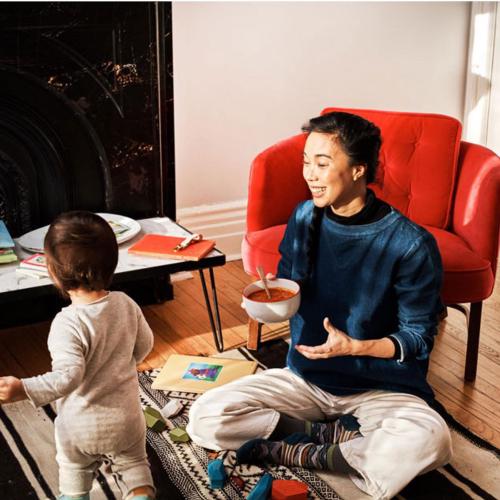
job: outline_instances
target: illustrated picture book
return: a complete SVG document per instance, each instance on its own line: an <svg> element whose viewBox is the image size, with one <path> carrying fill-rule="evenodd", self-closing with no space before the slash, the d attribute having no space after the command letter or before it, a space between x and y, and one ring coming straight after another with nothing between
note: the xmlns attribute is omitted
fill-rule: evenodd
<svg viewBox="0 0 500 500"><path fill-rule="evenodd" d="M185 248L176 251L176 247L182 243L186 238L180 237L156 234L146 234L142 239L137 242L128 249L128 253L153 257L170 259L191 260L196 261L206 256L215 246L215 241L211 240L202 240L191 243Z"/></svg>
<svg viewBox="0 0 500 500"><path fill-rule="evenodd" d="M172 354L168 359L152 385L152 389L183 392L202 393L212 388L218 387L241 377L254 373L258 364L253 361L242 360L226 358L221 358Z"/></svg>
<svg viewBox="0 0 500 500"><path fill-rule="evenodd" d="M49 277L47 269L45 256L44 254L36 253L25 259L20 262L19 266L16 270L19 274L23 274L28 276L37 277Z"/></svg>

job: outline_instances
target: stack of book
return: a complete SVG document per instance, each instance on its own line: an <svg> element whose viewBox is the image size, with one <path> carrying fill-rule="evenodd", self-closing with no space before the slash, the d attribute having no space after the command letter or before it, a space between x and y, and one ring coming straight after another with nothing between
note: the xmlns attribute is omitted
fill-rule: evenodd
<svg viewBox="0 0 500 500"><path fill-rule="evenodd" d="M16 270L17 273L27 276L38 278L48 277L49 275L47 269L45 255L37 253L21 261L20 265Z"/></svg>
<svg viewBox="0 0 500 500"><path fill-rule="evenodd" d="M13 262L17 261L17 257L14 251L15 244L4 222L0 218L0 264L4 264Z"/></svg>

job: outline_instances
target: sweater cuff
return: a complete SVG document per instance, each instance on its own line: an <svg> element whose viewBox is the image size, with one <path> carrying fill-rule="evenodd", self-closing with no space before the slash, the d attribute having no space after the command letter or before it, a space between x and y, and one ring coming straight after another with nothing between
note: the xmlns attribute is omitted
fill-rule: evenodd
<svg viewBox="0 0 500 500"><path fill-rule="evenodd" d="M48 403L43 399L44 394L37 390L37 376L29 378L21 379L24 389L29 401L32 403L35 408L40 407Z"/></svg>
<svg viewBox="0 0 500 500"><path fill-rule="evenodd" d="M392 358L393 359L397 360L399 362L403 362L404 360L404 352L402 344L397 337L391 335L387 337L387 338L393 342L395 349L395 353Z"/></svg>

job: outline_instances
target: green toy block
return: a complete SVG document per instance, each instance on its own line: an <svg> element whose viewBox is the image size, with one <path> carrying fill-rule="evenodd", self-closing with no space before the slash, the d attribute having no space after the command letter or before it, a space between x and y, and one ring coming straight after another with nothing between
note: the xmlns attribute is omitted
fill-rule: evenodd
<svg viewBox="0 0 500 500"><path fill-rule="evenodd" d="M173 442L181 442L186 443L190 441L190 438L188 434L185 429L186 428L178 427L173 429L168 433Z"/></svg>
<svg viewBox="0 0 500 500"><path fill-rule="evenodd" d="M151 407L147 406L143 409L146 421L147 427L155 432L162 432L166 427L166 423L163 419L160 413L155 409Z"/></svg>

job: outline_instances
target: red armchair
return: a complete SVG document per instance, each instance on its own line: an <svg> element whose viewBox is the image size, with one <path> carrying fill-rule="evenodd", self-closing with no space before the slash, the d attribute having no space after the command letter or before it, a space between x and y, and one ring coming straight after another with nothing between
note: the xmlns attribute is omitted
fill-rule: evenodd
<svg viewBox="0 0 500 500"><path fill-rule="evenodd" d="M465 371L465 380L473 381L476 375L482 302L491 295L494 286L499 243L500 211L498 205L500 189L500 158L485 147L461 141L461 125L456 119L442 115L333 108L327 108L322 112L343 111L358 114L380 126L383 141L377 178L371 187L378 196L427 229L435 236L443 260L444 274L442 297L444 304L466 311L460 304L470 303ZM252 163L249 182L247 217L247 231L242 244L242 255L245 271L257 277L256 266L262 264L266 272L275 273L280 256L278 249L288 219L297 203L309 197L309 192L302 176L302 153L306 134L300 134L273 145L258 155ZM251 331L256 335L256 327L252 324Z"/></svg>

